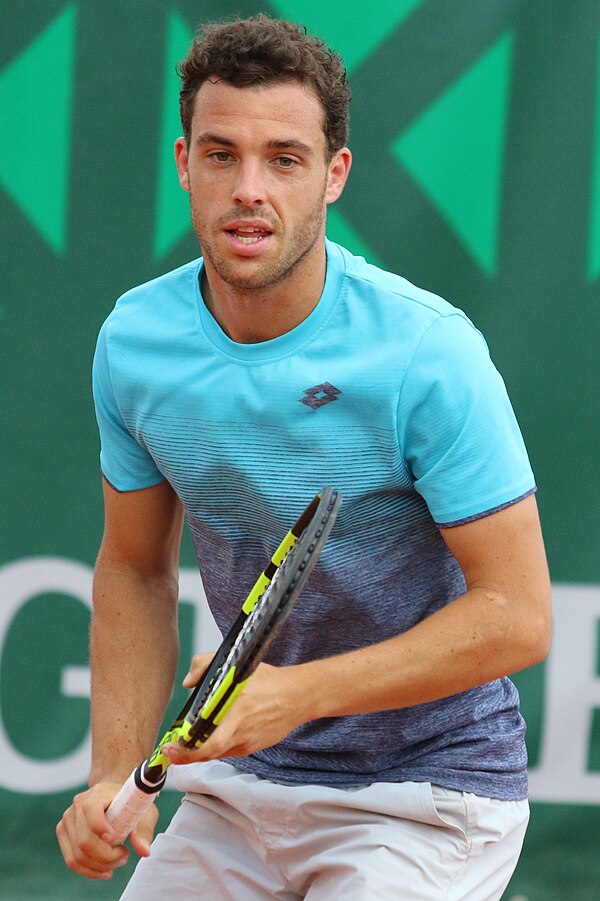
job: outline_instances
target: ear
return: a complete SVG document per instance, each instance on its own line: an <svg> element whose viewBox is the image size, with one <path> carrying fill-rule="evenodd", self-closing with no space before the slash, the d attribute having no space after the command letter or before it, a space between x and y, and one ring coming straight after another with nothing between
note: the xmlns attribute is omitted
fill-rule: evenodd
<svg viewBox="0 0 600 901"><path fill-rule="evenodd" d="M176 165L180 184L183 190L189 192L190 188L189 173L188 167L189 163L187 140L183 137L179 137L175 142L174 149Z"/></svg>
<svg viewBox="0 0 600 901"><path fill-rule="evenodd" d="M352 160L352 154L348 148L341 148L333 157L329 164L325 197L326 203L333 203L341 196L350 171Z"/></svg>

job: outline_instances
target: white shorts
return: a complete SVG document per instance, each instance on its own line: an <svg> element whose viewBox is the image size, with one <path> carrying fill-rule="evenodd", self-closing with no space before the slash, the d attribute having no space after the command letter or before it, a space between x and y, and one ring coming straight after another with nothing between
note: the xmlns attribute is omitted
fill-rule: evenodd
<svg viewBox="0 0 600 901"><path fill-rule="evenodd" d="M346 788L309 785L282 785L244 773L225 763L217 761L176 769L175 782L191 787L166 832L155 837L150 857L140 861L122 897L128 901L163 901L168 898L205 899L212 901L297 901L304 898L314 901L369 901L373 899L425 901L499 901L518 861L529 817L528 801L497 801L424 783L380 783Z"/></svg>

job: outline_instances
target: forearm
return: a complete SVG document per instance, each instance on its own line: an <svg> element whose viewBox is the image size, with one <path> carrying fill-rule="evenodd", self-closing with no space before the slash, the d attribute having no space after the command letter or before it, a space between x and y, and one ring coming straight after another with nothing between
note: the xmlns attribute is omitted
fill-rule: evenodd
<svg viewBox="0 0 600 901"><path fill-rule="evenodd" d="M302 723L321 718L352 715L420 705L462 692L541 661L548 651L551 626L551 601L550 584L535 502L531 496L510 507L479 520L443 530L443 537L463 573L467 589L464 594L408 630L384 642L339 655L292 666L275 667L261 664L230 712L201 749L192 752L173 746L166 751L174 763L250 754L277 743ZM201 676L201 659L194 663L194 680ZM365 598L365 606L377 603L377 598Z"/></svg>
<svg viewBox="0 0 600 901"><path fill-rule="evenodd" d="M95 571L94 586L94 610L91 632L91 656L92 683L91 704L92 734L92 764L90 783L124 780L132 770L151 750L169 699L177 666L178 652L177 611L177 582L174 573L144 575L132 568L110 559L101 552Z"/></svg>
<svg viewBox="0 0 600 901"><path fill-rule="evenodd" d="M298 675L313 703L307 719L413 706L458 693L535 664L544 658L549 646L551 627L551 594L549 577L535 500L532 496L503 510L470 523L442 530L443 538L463 571L467 587L465 594L422 621L416 626L386 642L332 659L309 663Z"/></svg>
<svg viewBox="0 0 600 901"><path fill-rule="evenodd" d="M306 722L321 718L353 715L419 705L461 692L537 662L546 655L549 637L549 617L544 590L527 603L523 597L511 604L506 596L489 588L476 587L406 632L387 641L340 655L293 666L275 667L261 664L223 722L199 750L188 750L172 744L164 750L173 763L181 764L230 756L244 756L278 743L294 729ZM191 681L196 682L207 662L200 656L193 659Z"/></svg>
<svg viewBox="0 0 600 901"><path fill-rule="evenodd" d="M306 709L303 719L349 715L417 705L455 694L537 663L546 655L549 630L545 610L540 608L539 618L521 612L500 593L482 588L473 588L461 597L403 634L381 643L335 657L311 662L294 668Z"/></svg>

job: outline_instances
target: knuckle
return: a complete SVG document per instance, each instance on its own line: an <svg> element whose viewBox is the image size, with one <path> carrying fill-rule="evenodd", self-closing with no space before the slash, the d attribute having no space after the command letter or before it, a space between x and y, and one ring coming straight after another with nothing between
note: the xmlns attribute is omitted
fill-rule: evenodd
<svg viewBox="0 0 600 901"><path fill-rule="evenodd" d="M221 740L215 739L207 750L210 754L211 757L219 757L225 754L225 753L229 748L228 744Z"/></svg>
<svg viewBox="0 0 600 901"><path fill-rule="evenodd" d="M78 871L79 867L79 862L77 856L72 852L67 852L64 857L66 865L70 869L74 871Z"/></svg>
<svg viewBox="0 0 600 901"><path fill-rule="evenodd" d="M93 842L88 838L84 838L86 839L81 840L79 847L81 857L91 857L93 850Z"/></svg>

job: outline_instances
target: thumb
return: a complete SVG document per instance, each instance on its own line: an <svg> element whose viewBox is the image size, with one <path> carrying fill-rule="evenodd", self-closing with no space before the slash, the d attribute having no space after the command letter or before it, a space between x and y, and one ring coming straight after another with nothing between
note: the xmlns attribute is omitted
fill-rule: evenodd
<svg viewBox="0 0 600 901"><path fill-rule="evenodd" d="M201 679L207 670L214 657L214 653L202 653L195 655L192 659L189 671L183 681L183 687L190 688L195 686Z"/></svg>
<svg viewBox="0 0 600 901"><path fill-rule="evenodd" d="M158 818L158 811L154 803L152 804L130 835L130 842L135 852L141 857L148 857L150 854L150 847L153 839L155 826Z"/></svg>

